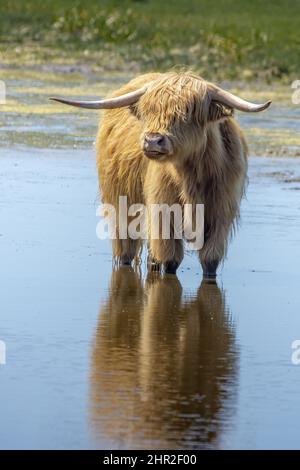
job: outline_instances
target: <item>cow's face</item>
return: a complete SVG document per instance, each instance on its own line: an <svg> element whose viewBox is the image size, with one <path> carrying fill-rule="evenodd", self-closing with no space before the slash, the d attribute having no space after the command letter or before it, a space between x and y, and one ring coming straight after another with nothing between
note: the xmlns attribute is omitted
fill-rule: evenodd
<svg viewBox="0 0 300 470"><path fill-rule="evenodd" d="M171 136L166 133L158 132L153 132L144 132L142 139L142 148L145 156L151 159L160 160L164 160L171 156L174 152L174 147Z"/></svg>
<svg viewBox="0 0 300 470"><path fill-rule="evenodd" d="M195 153L201 149L205 140L207 123L209 119L211 102L207 92L207 85L205 81L190 75L178 75L174 74L157 81L153 84L132 108L133 113L140 120L142 129L141 136L141 145L144 155L150 159L161 162L170 161L177 163L183 162L188 156Z"/></svg>

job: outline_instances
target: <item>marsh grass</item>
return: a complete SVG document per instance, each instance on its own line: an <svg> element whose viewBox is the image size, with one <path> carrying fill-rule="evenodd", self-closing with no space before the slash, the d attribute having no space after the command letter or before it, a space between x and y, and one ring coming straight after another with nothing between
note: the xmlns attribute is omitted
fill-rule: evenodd
<svg viewBox="0 0 300 470"><path fill-rule="evenodd" d="M84 63L104 69L143 71L153 69L166 70L175 65L193 68L207 77L232 80L237 78L243 80L263 79L267 81L299 78L300 72L300 0L253 0L249 2L241 0L167 0L89 0L84 1L64 0L0 0L0 50L2 63L41 63L45 62L66 63Z"/></svg>

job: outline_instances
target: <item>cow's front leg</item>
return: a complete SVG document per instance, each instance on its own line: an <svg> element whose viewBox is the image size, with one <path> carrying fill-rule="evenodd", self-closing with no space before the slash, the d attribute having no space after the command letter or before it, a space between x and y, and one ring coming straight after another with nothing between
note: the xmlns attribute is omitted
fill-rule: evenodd
<svg viewBox="0 0 300 470"><path fill-rule="evenodd" d="M180 235L179 229L182 225L182 209L179 203L178 188L169 180L167 185L165 175L161 165L149 165L144 187L147 212L148 230L148 241L149 255L152 266L163 266L165 272L175 274L177 269L183 258L184 253L183 249L182 234Z"/></svg>
<svg viewBox="0 0 300 470"><path fill-rule="evenodd" d="M206 279L215 279L217 275L217 269L220 263L220 260L218 259L208 260L201 258L201 254L200 257L200 258L203 271L203 278Z"/></svg>

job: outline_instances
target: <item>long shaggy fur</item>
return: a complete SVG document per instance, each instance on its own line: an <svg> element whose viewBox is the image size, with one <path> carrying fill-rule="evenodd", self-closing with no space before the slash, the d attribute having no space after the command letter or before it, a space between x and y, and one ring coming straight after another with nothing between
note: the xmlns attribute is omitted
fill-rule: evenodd
<svg viewBox="0 0 300 470"><path fill-rule="evenodd" d="M138 203L149 204L200 203L205 204L205 243L199 254L204 269L212 263L218 265L225 255L228 241L239 215L239 208L245 185L247 169L247 146L241 130L232 115L232 110L212 101L208 92L207 82L192 72L182 73L148 74L137 77L115 93L114 97L133 91L148 83L149 87L144 95L132 107L105 110L97 138L97 161L103 202L113 204L117 209L119 196L126 195L129 204ZM143 135L156 132L168 136L174 149L173 155L164 161L149 160L144 154L142 148ZM150 240L148 243L151 257L158 263L181 262L184 254L181 240ZM113 253L115 257L131 261L141 248L141 242L134 240L118 240L113 241Z"/></svg>

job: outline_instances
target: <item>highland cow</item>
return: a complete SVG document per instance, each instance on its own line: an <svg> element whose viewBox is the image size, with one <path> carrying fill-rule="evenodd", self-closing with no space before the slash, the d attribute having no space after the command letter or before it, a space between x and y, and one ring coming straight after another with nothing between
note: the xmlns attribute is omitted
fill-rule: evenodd
<svg viewBox="0 0 300 470"><path fill-rule="evenodd" d="M56 100L70 105L93 109L107 109L102 117L97 140L97 161L103 202L111 204L118 208L119 196L127 196L129 204L145 204L147 208L152 204L193 204L205 204L204 245L199 251L204 277L214 278L219 264L224 258L229 240L239 218L239 209L247 178L247 145L242 131L233 117L234 109L246 112L258 112L267 108L271 102L259 105L248 102L206 81L192 72L172 73L153 73L139 76L120 89L110 98L98 101L73 101L57 98ZM175 273L184 256L184 241L171 236L169 240L150 236L148 240L149 264L154 269L163 266L166 273ZM113 254L123 264L129 264L140 254L143 240L117 237L113 242Z"/></svg>

